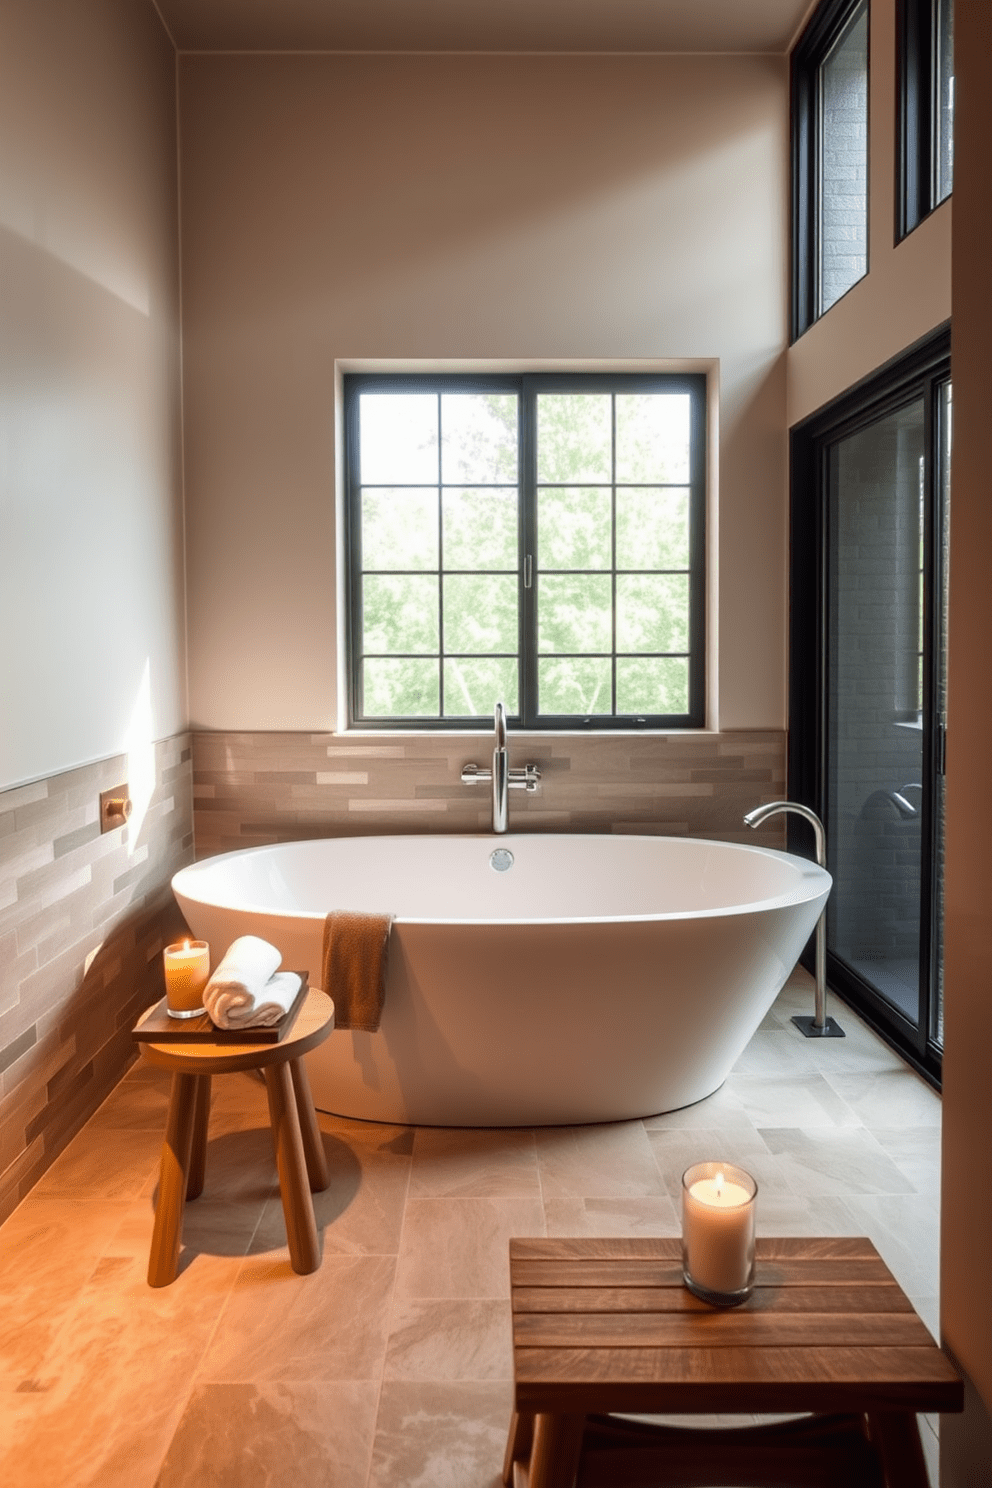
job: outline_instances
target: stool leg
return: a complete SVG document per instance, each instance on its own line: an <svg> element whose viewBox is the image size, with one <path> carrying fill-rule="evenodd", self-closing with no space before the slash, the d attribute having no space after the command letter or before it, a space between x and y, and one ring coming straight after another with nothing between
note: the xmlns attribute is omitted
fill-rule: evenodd
<svg viewBox="0 0 992 1488"><path fill-rule="evenodd" d="M506 1488L513 1488L515 1463L526 1463L531 1453L533 1438L534 1414L525 1412L521 1413L514 1411L512 1415L505 1454L502 1480Z"/></svg>
<svg viewBox="0 0 992 1488"><path fill-rule="evenodd" d="M291 1076L286 1061L264 1068L287 1235L292 1267L299 1274L310 1274L320 1265L320 1254L295 1095Z"/></svg>
<svg viewBox="0 0 992 1488"><path fill-rule="evenodd" d="M929 1480L916 1415L910 1412L885 1411L867 1413L869 1435L879 1457L887 1488L929 1488Z"/></svg>
<svg viewBox="0 0 992 1488"><path fill-rule="evenodd" d="M528 1488L573 1488L580 1461L585 1415L577 1414L551 1414L539 1413L535 1415L533 1442L530 1456Z"/></svg>
<svg viewBox="0 0 992 1488"><path fill-rule="evenodd" d="M203 1190L205 1179L206 1157L211 1091L211 1077L207 1075L196 1076L197 1085L191 1158L186 1197L187 1201L195 1200Z"/></svg>
<svg viewBox="0 0 992 1488"><path fill-rule="evenodd" d="M308 1078L302 1058L296 1058L289 1062L297 1109L310 1188L312 1192L324 1191L329 1186L330 1178L321 1134L317 1120Z"/></svg>
<svg viewBox="0 0 992 1488"><path fill-rule="evenodd" d="M161 1156L159 1187L148 1270L148 1284L154 1288L170 1284L176 1278L180 1250L183 1216L190 1171L198 1079L196 1075L173 1073L166 1133Z"/></svg>

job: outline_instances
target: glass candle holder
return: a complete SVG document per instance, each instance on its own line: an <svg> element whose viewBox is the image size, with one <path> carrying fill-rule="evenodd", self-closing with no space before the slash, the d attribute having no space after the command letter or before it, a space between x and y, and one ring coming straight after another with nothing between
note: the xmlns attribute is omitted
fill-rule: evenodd
<svg viewBox="0 0 992 1488"><path fill-rule="evenodd" d="M210 974L210 954L208 942L191 940L167 946L163 953L168 1013L170 1017L182 1019L195 1017L204 1013L202 995Z"/></svg>
<svg viewBox="0 0 992 1488"><path fill-rule="evenodd" d="M684 1283L693 1294L712 1305L726 1307L739 1305L750 1295L754 1282L756 1182L750 1174L732 1164L708 1161L692 1165L682 1175L682 1258Z"/></svg>

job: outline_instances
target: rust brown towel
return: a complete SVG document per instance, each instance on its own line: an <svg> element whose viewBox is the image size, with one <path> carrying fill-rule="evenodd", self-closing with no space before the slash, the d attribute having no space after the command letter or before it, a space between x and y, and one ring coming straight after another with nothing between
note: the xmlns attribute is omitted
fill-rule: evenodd
<svg viewBox="0 0 992 1488"><path fill-rule="evenodd" d="M378 1030L384 1001L386 970L386 956L392 916L332 910L325 919L322 960L323 990L334 1002L336 1027L370 1032Z"/></svg>

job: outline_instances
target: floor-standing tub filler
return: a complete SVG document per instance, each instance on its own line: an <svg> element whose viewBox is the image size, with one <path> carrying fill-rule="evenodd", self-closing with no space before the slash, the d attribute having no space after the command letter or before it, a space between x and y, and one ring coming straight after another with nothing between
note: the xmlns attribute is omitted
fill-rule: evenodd
<svg viewBox="0 0 992 1488"><path fill-rule="evenodd" d="M307 1060L317 1106L362 1119L420 1124L501 1126L595 1122L632 1118L686 1106L710 1094L723 1082L787 979L826 901L832 880L825 870L799 857L758 847L663 837L516 834L507 836L409 836L322 839L233 852L186 867L172 879L177 898L193 933L211 943L215 961L238 934L256 933L280 947L285 968L306 968L319 986L324 918L339 909L393 914L384 1013L377 1033L337 1031Z"/></svg>

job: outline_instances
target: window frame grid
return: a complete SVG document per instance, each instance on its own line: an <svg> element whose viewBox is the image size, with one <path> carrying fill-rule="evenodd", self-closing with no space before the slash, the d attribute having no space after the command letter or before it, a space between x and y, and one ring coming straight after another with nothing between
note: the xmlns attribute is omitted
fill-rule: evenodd
<svg viewBox="0 0 992 1488"><path fill-rule="evenodd" d="M444 659L464 654L445 651L443 625L444 537L439 398L439 461L437 486L421 484L438 492L438 621L439 715L365 715L362 696L364 655L358 651L362 633L362 521L359 470L359 399L362 392L509 392L518 394L518 561L516 570L518 597L518 652L485 653L487 658L518 661L518 709L509 715L517 726L537 731L586 730L689 729L705 726L705 638L706 374L660 372L656 373L414 374L345 374L346 484L345 524L347 601L345 605L349 727L371 730L444 731L478 727L484 720L472 715L444 715ZM690 395L690 466L688 479L677 487L689 491L689 552L687 569L657 571L685 573L688 580L688 711L684 714L554 714L537 712L539 663L537 598L539 582L537 475L537 398L540 392L621 393L625 391L662 391ZM611 400L611 652L573 654L609 657L611 670L611 708L615 708L617 679L616 618L616 398ZM513 574L514 570L458 570L465 573ZM427 654L390 652L390 660ZM637 653L620 653L619 658L678 653Z"/></svg>

